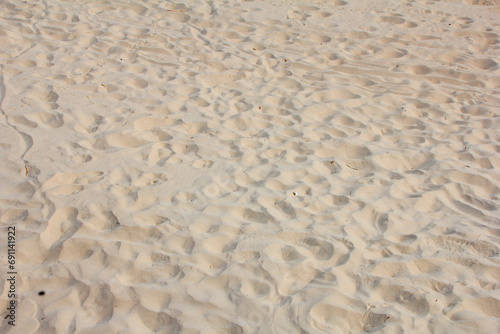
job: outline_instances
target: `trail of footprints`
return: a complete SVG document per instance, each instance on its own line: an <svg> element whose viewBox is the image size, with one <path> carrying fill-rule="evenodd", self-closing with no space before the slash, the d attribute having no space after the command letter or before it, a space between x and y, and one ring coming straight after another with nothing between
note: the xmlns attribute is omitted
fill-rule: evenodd
<svg viewBox="0 0 500 334"><path fill-rule="evenodd" d="M171 3L149 4L97 4L69 16L60 8L43 11L41 7L10 1L10 16L20 24L3 23L1 39L10 42L1 49L9 58L3 68L8 93L2 105L10 122L33 136L32 153L46 149L46 161L31 161L39 169L37 193L43 192L57 207L51 216L26 207L28 214L38 218L39 243L47 250L37 257L47 278L36 282L27 274L32 286L42 286L54 296L41 306L49 324L60 330L92 328L97 321L110 330L124 329L117 316L135 311L129 328L141 331L163 327L173 331L225 325L250 331L253 318L261 327L275 316L305 302L296 324L306 330L368 330L414 317L425 316L438 303L444 307L457 298L454 291L461 288L445 283L446 261L463 261L452 256L453 251L466 252L471 260L485 257L473 267L486 273L479 279L467 263L460 263L462 281L478 281L483 290L495 289L497 245L483 239L472 243L446 236L446 229L435 222L450 217L468 217L449 222L458 234L470 235L483 228L496 232L498 180L482 176L500 168L497 143L498 91L498 26L479 27L471 18L413 10L412 15L369 13L371 24L336 28L335 13L320 6L300 6L287 12L283 18L252 22L250 7L203 2L198 6ZM252 311L245 316L214 320L215 315L229 310L232 300L220 301L203 319L200 312L211 299L211 289L231 289L231 294ZM462 28L449 36L450 40L467 39L474 48L449 51L445 40L423 33L427 24L437 24L435 29ZM499 302L488 298L478 299L471 298L437 317L436 324L460 320L452 315L469 304L482 309ZM57 320L48 314L70 304L88 311ZM76 296L72 286L58 291L54 280L86 285L87 297ZM423 243L440 254L432 259L409 260L411 253L420 251ZM414 282L404 272L431 277L432 284ZM40 148L37 139L49 134L54 137L53 146ZM32 49L20 50L34 35L42 39ZM185 305L193 309L198 323L189 323ZM110 309L96 297L113 299L118 308ZM1 217L3 222L17 217L10 207ZM436 165L436 160L449 160L447 169ZM362 286L355 286L351 277L362 277ZM369 256L353 244L363 245L371 251ZM239 23L219 19L235 15ZM347 1L335 1L335 6L351 6ZM68 107L77 98L78 110ZM340 284L351 291L335 290ZM317 33L327 27L332 34ZM434 238L424 240L423 231ZM105 268L101 274L91 268ZM58 253L63 263L54 261ZM31 292L23 291L26 300Z"/></svg>

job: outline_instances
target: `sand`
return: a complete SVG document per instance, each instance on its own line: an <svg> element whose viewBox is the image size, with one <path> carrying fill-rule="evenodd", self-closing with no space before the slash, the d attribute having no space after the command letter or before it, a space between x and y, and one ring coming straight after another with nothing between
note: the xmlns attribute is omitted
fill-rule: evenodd
<svg viewBox="0 0 500 334"><path fill-rule="evenodd" d="M1 254L0 333L495 333L500 327L500 4L494 0L376 1L359 0L305 1L8 1L0 1L0 235ZM15 298L9 297L8 230L15 226ZM8 324L10 300L16 302L15 327Z"/></svg>

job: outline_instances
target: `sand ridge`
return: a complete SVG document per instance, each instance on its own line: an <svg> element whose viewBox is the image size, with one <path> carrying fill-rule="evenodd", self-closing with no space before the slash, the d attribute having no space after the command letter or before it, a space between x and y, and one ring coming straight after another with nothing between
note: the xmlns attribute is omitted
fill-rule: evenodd
<svg viewBox="0 0 500 334"><path fill-rule="evenodd" d="M500 164L499 145L500 89L498 4L494 1L461 0L433 1L187 1L50 1L42 2L4 1L0 10L0 156L0 223L3 231L15 224L17 231L19 314L15 329L3 321L0 331L12 333L199 333L352 333L371 332L492 333L500 326L499 211ZM0 295L2 310L8 303L6 282Z"/></svg>

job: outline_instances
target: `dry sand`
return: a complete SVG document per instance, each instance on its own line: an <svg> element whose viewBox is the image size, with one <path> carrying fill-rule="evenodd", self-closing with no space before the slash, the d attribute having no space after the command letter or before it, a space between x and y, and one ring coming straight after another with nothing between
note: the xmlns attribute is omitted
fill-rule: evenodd
<svg viewBox="0 0 500 334"><path fill-rule="evenodd" d="M441 333L495 333L500 327L500 23L498 2L470 0L402 1L333 0L329 1L25 1L0 1L0 169L1 279L7 278L7 227L16 226L16 327L8 325L9 282L5 281L0 294L1 333Z"/></svg>

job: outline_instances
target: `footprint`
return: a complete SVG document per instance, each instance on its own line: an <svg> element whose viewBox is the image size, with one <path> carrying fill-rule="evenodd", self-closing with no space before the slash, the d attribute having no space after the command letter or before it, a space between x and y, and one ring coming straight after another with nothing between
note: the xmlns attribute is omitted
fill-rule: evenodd
<svg viewBox="0 0 500 334"><path fill-rule="evenodd" d="M500 316L500 300L496 298L492 297L477 297L479 298L467 299L464 301L463 306L465 309L475 311L476 314L487 315L488 317L499 318Z"/></svg>
<svg viewBox="0 0 500 334"><path fill-rule="evenodd" d="M313 93L311 96L312 97L314 101L324 103L322 102L326 102L334 100L343 100L356 99L362 97L359 95L354 93L347 89L332 89L328 90L325 90Z"/></svg>
<svg viewBox="0 0 500 334"><path fill-rule="evenodd" d="M370 150L364 145L356 145L345 141L341 142L335 143L335 148L329 146L314 150L318 158L335 159L339 157L351 159L360 159L368 157L372 154ZM354 167L350 169L355 169Z"/></svg>
<svg viewBox="0 0 500 334"><path fill-rule="evenodd" d="M318 174L327 176L333 174L339 170L339 165L335 163L331 160L322 161L318 160L315 160L312 165L314 169Z"/></svg>
<svg viewBox="0 0 500 334"><path fill-rule="evenodd" d="M213 182L203 188L202 190L203 194L209 198L217 198L224 197L224 195L228 193L217 183Z"/></svg>
<svg viewBox="0 0 500 334"><path fill-rule="evenodd" d="M210 252L216 253L218 254L230 252L234 251L238 244L237 240L233 237L229 235L221 234L220 235L214 236L204 240L202 244L204 249L208 250Z"/></svg>
<svg viewBox="0 0 500 334"><path fill-rule="evenodd" d="M225 39L236 41L238 40L242 40L243 38L241 34L235 31L230 30L226 30L226 31L223 30L218 32L218 35L224 38Z"/></svg>
<svg viewBox="0 0 500 334"><path fill-rule="evenodd" d="M189 154L195 154L198 152L199 148L197 144L185 143L178 143L170 145L170 149L174 152L178 154L188 155Z"/></svg>
<svg viewBox="0 0 500 334"><path fill-rule="evenodd" d="M112 318L114 311L115 298L109 285L105 283L101 284L88 286L85 300L80 307L80 311L76 317L79 324L85 326L84 324L92 325L96 323L104 322Z"/></svg>
<svg viewBox="0 0 500 334"><path fill-rule="evenodd" d="M134 308L129 311L132 315L127 322L130 327L130 330L134 332L139 332L143 331L150 332L155 332L159 328L166 331L168 333L173 333L182 332L183 327L176 318L170 315L165 312L156 312L152 311L146 306L141 305L137 304Z"/></svg>
<svg viewBox="0 0 500 334"><path fill-rule="evenodd" d="M42 184L42 191L47 191L58 187L70 185L85 185L93 183L98 181L102 178L103 172L94 172L83 173L73 172L61 172L56 174Z"/></svg>
<svg viewBox="0 0 500 334"><path fill-rule="evenodd" d="M141 212L142 213L133 214L133 218L135 222L137 222L138 227L139 226L148 226L146 227L157 226L162 224L169 221L167 218L163 216L151 213L147 213ZM159 233L154 235L150 235L151 238L156 238L154 239L162 238L163 234ZM155 231L152 228L151 231Z"/></svg>
<svg viewBox="0 0 500 334"><path fill-rule="evenodd" d="M123 9L120 11L124 11L127 15L128 13L126 12L130 12L130 14L134 14L137 15L142 16L146 14L148 10L148 8L140 4L136 3L127 3L122 5L123 6L122 8L118 7L117 9Z"/></svg>
<svg viewBox="0 0 500 334"><path fill-rule="evenodd" d="M130 133L116 132L105 136L104 138L108 145L113 147L124 148L134 148L145 145L147 142L143 140L138 138Z"/></svg>
<svg viewBox="0 0 500 334"><path fill-rule="evenodd" d="M183 23L188 22L191 18L190 16L182 12L184 11L177 9L172 9L167 11L166 16L169 19L176 22Z"/></svg>
<svg viewBox="0 0 500 334"><path fill-rule="evenodd" d="M332 206L344 206L348 204L349 204L350 201L348 197L340 195L327 195L320 198L320 200L326 204Z"/></svg>
<svg viewBox="0 0 500 334"><path fill-rule="evenodd" d="M24 68L30 67L34 67L37 65L35 61L24 59L13 59L8 61L8 64L15 65L13 66L18 66Z"/></svg>
<svg viewBox="0 0 500 334"><path fill-rule="evenodd" d="M314 267L314 265L309 261L298 260L299 263L295 265L291 262L286 263L284 267L276 265L273 269L277 273L276 280L278 293L284 296L292 296L302 291L306 288L320 275L320 271Z"/></svg>
<svg viewBox="0 0 500 334"><path fill-rule="evenodd" d="M281 260L289 264L295 262L300 262L307 258L299 252L297 250L295 247L288 245L287 246L281 247L280 252L279 260Z"/></svg>
<svg viewBox="0 0 500 334"><path fill-rule="evenodd" d="M381 57L390 59L395 58L399 58L404 57L408 53L406 50L394 48L390 46L382 48L376 49L375 53L381 56Z"/></svg>
<svg viewBox="0 0 500 334"><path fill-rule="evenodd" d="M186 236L177 234L167 239L168 247L172 250L178 253L185 254L191 254L196 245L196 243L192 236Z"/></svg>
<svg viewBox="0 0 500 334"><path fill-rule="evenodd" d="M11 124L21 126L30 128L34 128L38 127L38 124L35 122L28 120L26 117L22 116L8 116L8 120Z"/></svg>
<svg viewBox="0 0 500 334"><path fill-rule="evenodd" d="M38 32L39 30L41 36L43 36L48 39L55 39L61 41L67 41L72 40L72 36L70 32L69 32L64 29L57 27L45 25L46 26L41 26L38 28Z"/></svg>
<svg viewBox="0 0 500 334"><path fill-rule="evenodd" d="M419 291L413 291L407 287L402 285L386 283L385 284L383 280L376 288L376 293L386 302L393 303L395 302L401 305L407 309L412 313L418 316L425 316L429 314L430 307L425 295Z"/></svg>
<svg viewBox="0 0 500 334"><path fill-rule="evenodd" d="M309 237L299 241L297 244L306 249L306 251L312 254L318 260L328 260L333 256L334 252L334 246L330 242L321 240L317 238L313 237Z"/></svg>
<svg viewBox="0 0 500 334"><path fill-rule="evenodd" d="M425 75L433 72L434 71L430 68L424 65L400 65L399 68L409 73L419 75Z"/></svg>
<svg viewBox="0 0 500 334"><path fill-rule="evenodd" d="M239 219L243 221L254 223L266 224L270 219L271 218L267 213L263 212L255 211L249 208L237 207L238 208L233 208L231 211L234 216Z"/></svg>
<svg viewBox="0 0 500 334"><path fill-rule="evenodd" d="M71 207L56 210L47 223L47 227L40 235L41 242L48 248L60 245L78 231L82 224L77 218L78 214L78 209Z"/></svg>
<svg viewBox="0 0 500 334"><path fill-rule="evenodd" d="M478 190L484 195L488 196L486 195L497 193L500 191L500 189L495 183L488 179L482 176L471 173L467 173L459 171L454 171L449 174L448 178L453 181L456 182L470 185L474 187Z"/></svg>
<svg viewBox="0 0 500 334"><path fill-rule="evenodd" d="M27 115L26 114L26 118L30 121L35 123L39 126L50 128L58 128L64 125L63 114L56 112L49 112L41 110L40 111L34 112Z"/></svg>
<svg viewBox="0 0 500 334"><path fill-rule="evenodd" d="M120 226L120 222L116 215L111 211L107 210L99 205L91 204L89 207L89 216L82 220L85 228L89 228L93 230L102 231L107 231L112 230Z"/></svg>
<svg viewBox="0 0 500 334"><path fill-rule="evenodd" d="M179 191L173 196L172 201L172 202L177 203L190 203L194 201L199 197L194 193L186 191Z"/></svg>
<svg viewBox="0 0 500 334"><path fill-rule="evenodd" d="M498 63L491 59L487 58L478 59L476 58L477 59L468 60L467 63L479 69L486 70L492 70L498 67Z"/></svg>
<svg viewBox="0 0 500 334"><path fill-rule="evenodd" d="M169 118L149 117L141 117L134 121L134 129L137 131L148 131L157 128L165 128L173 125L177 123L176 119Z"/></svg>
<svg viewBox="0 0 500 334"><path fill-rule="evenodd" d="M377 17L377 21L386 23L395 24L402 24L406 22L406 20L400 16L399 15L397 16L383 16Z"/></svg>
<svg viewBox="0 0 500 334"><path fill-rule="evenodd" d="M268 282L264 281L260 281L255 279L243 278L241 281L241 285L240 290L242 294L250 298L259 298L268 296L270 294L271 288Z"/></svg>
<svg viewBox="0 0 500 334"><path fill-rule="evenodd" d="M391 318L385 313L383 313L383 309L376 311L376 309L371 308L364 313L362 319L361 319L363 331L368 332L372 332L377 331L384 328L384 324Z"/></svg>
<svg viewBox="0 0 500 334"><path fill-rule="evenodd" d="M336 105L325 103L321 103L319 104L315 104L311 106L305 107L301 115L302 121L307 122L324 122L330 119L335 114L337 110ZM321 98L319 95L317 98Z"/></svg>
<svg viewBox="0 0 500 334"><path fill-rule="evenodd" d="M346 301L345 305L352 305L348 307L340 305L335 305L323 303L319 303L310 308L309 315L315 324L316 330L335 333L348 332L359 332L361 329L361 324L360 320L364 317L361 312L355 311L357 309L352 304Z"/></svg>
<svg viewBox="0 0 500 334"><path fill-rule="evenodd" d="M213 88L217 86L226 84L234 82L239 80L245 77L244 72L232 71L225 71L221 73L201 73L196 76L200 83L205 87L209 88Z"/></svg>
<svg viewBox="0 0 500 334"><path fill-rule="evenodd" d="M190 122L180 121L175 127L175 129L181 132L191 134L196 134L204 132L209 129L208 128L207 122L201 121Z"/></svg>
<svg viewBox="0 0 500 334"><path fill-rule="evenodd" d="M159 291L156 284L153 285L135 286L134 285L133 290L139 298L139 303L142 305L147 306L148 309L157 314L160 314L167 309L170 304L172 297L171 291L165 290ZM175 320L171 319L172 320L167 323L171 325L175 323ZM165 328L167 330L163 325L161 329ZM170 328L171 330L174 328Z"/></svg>
<svg viewBox="0 0 500 334"><path fill-rule="evenodd" d="M147 88L149 84L148 81L145 80L140 78L136 78L136 79L129 80L128 83L130 86L141 89Z"/></svg>
<svg viewBox="0 0 500 334"><path fill-rule="evenodd" d="M207 159L197 159L192 163L192 167L196 168L197 169L206 169L212 167L212 166L214 163L214 161Z"/></svg>
<svg viewBox="0 0 500 334"><path fill-rule="evenodd" d="M346 33L346 37L352 39L367 39L371 37L370 34L364 31L349 31Z"/></svg>

